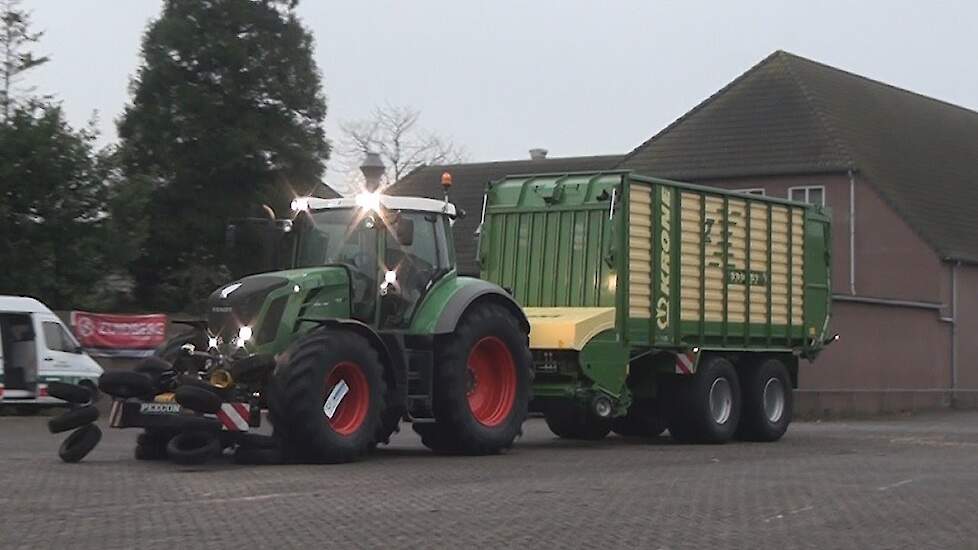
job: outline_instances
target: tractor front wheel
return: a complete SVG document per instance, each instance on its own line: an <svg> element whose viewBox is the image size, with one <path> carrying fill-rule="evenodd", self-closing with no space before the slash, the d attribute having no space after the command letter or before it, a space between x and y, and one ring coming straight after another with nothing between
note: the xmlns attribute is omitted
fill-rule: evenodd
<svg viewBox="0 0 978 550"><path fill-rule="evenodd" d="M382 365L375 350L366 339L355 333L325 329L316 331L301 339L290 352L289 362L276 370L269 395L269 413L277 434L282 438L285 450L296 460L323 463L339 463L357 460L376 445L384 406L386 387Z"/></svg>
<svg viewBox="0 0 978 550"><path fill-rule="evenodd" d="M413 427L422 437L422 443L436 451L475 455L494 454L512 446L514 440L522 431L522 425L528 413L531 360L527 337L512 314L501 306L483 303L466 312L458 324L454 333L438 341L434 382L434 424L418 424Z"/></svg>

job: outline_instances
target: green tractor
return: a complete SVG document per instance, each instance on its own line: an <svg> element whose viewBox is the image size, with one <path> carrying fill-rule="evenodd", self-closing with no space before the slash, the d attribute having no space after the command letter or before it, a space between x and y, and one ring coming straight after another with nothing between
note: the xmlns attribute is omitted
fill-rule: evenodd
<svg viewBox="0 0 978 550"><path fill-rule="evenodd" d="M286 220L245 221L229 227L229 241L239 261L254 260L257 272L218 289L209 297L206 319L192 323L195 330L163 347L162 359L143 366L140 371L103 379L103 389L116 397L110 419L114 427L146 427L139 445L165 445L171 454L208 448L207 455L241 440L261 419L260 409L267 406L276 444L287 460L334 463L358 460L397 431L401 420L409 421L426 446L440 453L491 454L509 448L519 434L529 406L532 361L528 345L529 324L519 305L500 286L478 279L457 275L450 227L458 213L448 201L364 193L356 197L333 199L300 198L293 202L293 218ZM200 435L210 429L215 436Z"/></svg>

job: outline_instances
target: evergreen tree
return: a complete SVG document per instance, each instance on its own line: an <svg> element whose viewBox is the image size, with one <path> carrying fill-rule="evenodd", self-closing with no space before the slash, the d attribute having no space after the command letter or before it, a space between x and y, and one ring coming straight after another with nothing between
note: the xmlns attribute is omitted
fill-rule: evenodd
<svg viewBox="0 0 978 550"><path fill-rule="evenodd" d="M30 47L39 41L44 32L32 32L30 28L30 14L20 9L21 0L0 0L0 121L7 121L16 103L16 85L23 73L46 63L49 59L45 56L36 56L30 51Z"/></svg>
<svg viewBox="0 0 978 550"><path fill-rule="evenodd" d="M320 180L329 151L322 126L326 113L320 75L313 59L313 38L294 14L295 0L165 0L161 16L149 25L142 42L142 63L131 85L131 101L118 123L121 165L127 180L149 181L153 191L148 205L148 238L135 267L141 298L145 304L167 309L186 307L189 298L201 299L223 280L224 228L230 218L257 214L265 203L283 216L293 195L310 193Z"/></svg>

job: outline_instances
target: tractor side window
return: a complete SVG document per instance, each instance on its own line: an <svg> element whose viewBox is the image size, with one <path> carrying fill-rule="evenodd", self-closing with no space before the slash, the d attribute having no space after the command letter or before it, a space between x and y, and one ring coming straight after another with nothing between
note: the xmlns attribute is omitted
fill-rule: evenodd
<svg viewBox="0 0 978 550"><path fill-rule="evenodd" d="M413 221L414 230L412 242L408 245L400 243L392 232L387 232L384 263L387 272L393 272L394 284L385 297L383 309L384 315L384 324L388 326L404 326L409 322L417 304L428 289L432 281L441 271L446 261L444 248L439 242L436 228L441 216L419 212L399 212L399 216Z"/></svg>

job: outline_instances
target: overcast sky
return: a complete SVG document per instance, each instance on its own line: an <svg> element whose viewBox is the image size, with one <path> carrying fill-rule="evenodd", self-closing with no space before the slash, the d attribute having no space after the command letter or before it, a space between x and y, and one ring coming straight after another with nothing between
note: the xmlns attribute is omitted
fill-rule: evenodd
<svg viewBox="0 0 978 550"><path fill-rule="evenodd" d="M316 58L322 72L329 107L327 134L335 138L339 121L366 117L374 106L386 102L420 108L422 125L462 143L472 161L525 158L530 147L546 147L552 156L625 153L778 48L978 111L978 1L750 2L536 0L532 1L440 1L303 0L298 11L317 39ZM127 83L137 66L141 33L161 9L161 0L25 0L25 6L34 12L35 29L47 31L39 51L51 55L52 61L36 71L31 83L61 99L73 123L82 125L97 111L104 142L115 140L114 122L128 98Z"/></svg>

